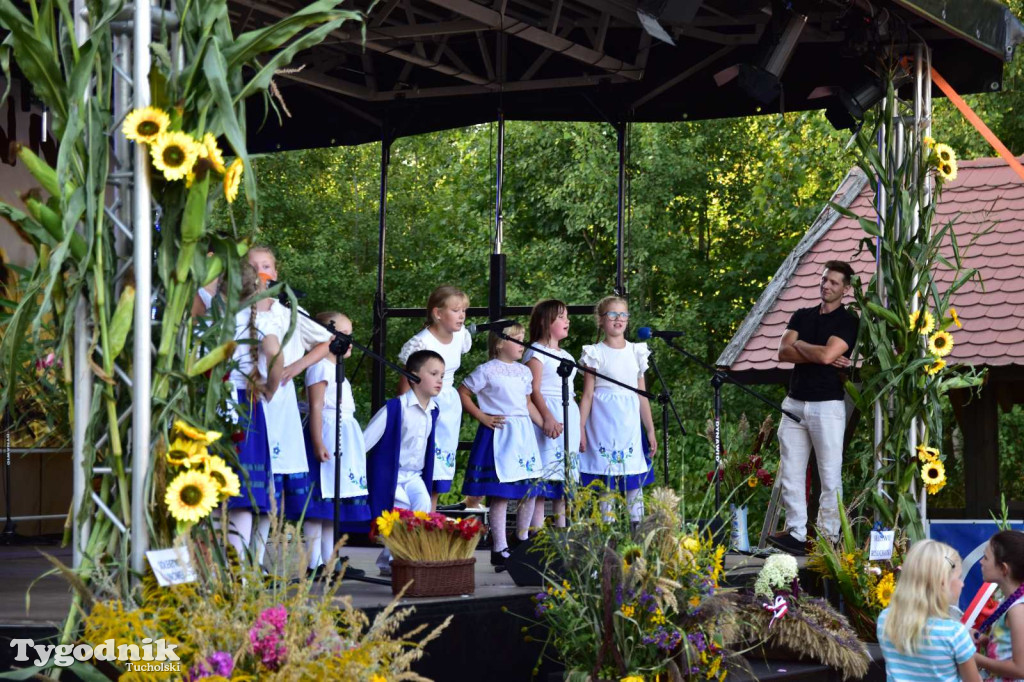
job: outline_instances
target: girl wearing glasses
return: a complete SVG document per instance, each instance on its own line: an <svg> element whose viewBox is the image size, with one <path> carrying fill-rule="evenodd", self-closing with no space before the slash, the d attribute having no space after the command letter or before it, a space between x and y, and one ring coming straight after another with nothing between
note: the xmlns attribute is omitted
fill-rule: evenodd
<svg viewBox="0 0 1024 682"><path fill-rule="evenodd" d="M580 408L582 429L580 466L581 484L588 485L594 481L602 481L609 489L625 493L632 521L639 521L643 515L642 487L653 482L653 474L642 444L642 430L646 431L650 457L656 452L657 444L654 424L648 400L614 383L586 372ZM615 295L601 299L596 308L596 321L603 338L598 344L583 346L581 364L628 386L646 390L644 377L650 353L646 343L630 343L624 337L629 317L628 306L625 300Z"/></svg>

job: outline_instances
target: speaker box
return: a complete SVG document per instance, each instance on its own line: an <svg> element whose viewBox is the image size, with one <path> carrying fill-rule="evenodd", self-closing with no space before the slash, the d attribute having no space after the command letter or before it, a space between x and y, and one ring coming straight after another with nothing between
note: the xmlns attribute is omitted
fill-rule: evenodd
<svg viewBox="0 0 1024 682"><path fill-rule="evenodd" d="M545 584L542 576L543 572L558 574L562 573L559 566L545 565L545 557L541 551L533 549L533 542L532 538L521 542L511 550L510 555L506 560L505 565L508 573L517 586L541 586Z"/></svg>

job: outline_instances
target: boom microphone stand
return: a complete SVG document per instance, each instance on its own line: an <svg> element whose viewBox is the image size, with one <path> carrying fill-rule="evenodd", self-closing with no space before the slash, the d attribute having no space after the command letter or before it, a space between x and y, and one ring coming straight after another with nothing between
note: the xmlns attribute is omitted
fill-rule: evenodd
<svg viewBox="0 0 1024 682"><path fill-rule="evenodd" d="M721 508L721 482L718 472L721 467L722 448L721 441L721 415L722 411L721 386L725 383L733 384L770 407L800 424L801 419L778 404L761 394L740 383L727 373L706 363L686 349L676 346L672 339L663 337L663 339L668 346L704 369L712 375L710 382L714 390L714 438L715 460L715 508Z"/></svg>
<svg viewBox="0 0 1024 682"><path fill-rule="evenodd" d="M336 358L335 379L336 383L335 392L336 405L335 416L335 450L333 522L335 540L341 537L340 507L341 463L341 412L343 395L342 388L345 380L344 357L350 347L356 348L372 358L377 360L403 376L412 384L421 382L419 377L383 357L354 340L351 335L338 331L335 327L333 321L325 324L310 316L297 304L293 309L298 314L322 327L333 335L328 349ZM349 577L351 579L380 584L392 584L387 580L361 575ZM277 298L282 305L291 308L291 301L287 291L282 291Z"/></svg>

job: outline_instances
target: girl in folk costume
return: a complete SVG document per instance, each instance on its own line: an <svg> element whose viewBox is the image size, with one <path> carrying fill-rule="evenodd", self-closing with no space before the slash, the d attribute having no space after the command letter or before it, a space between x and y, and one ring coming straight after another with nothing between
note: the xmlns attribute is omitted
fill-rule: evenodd
<svg viewBox="0 0 1024 682"><path fill-rule="evenodd" d="M287 330L267 325L257 329L256 321L260 312L269 310L271 299L263 299L238 312L235 317L236 327L235 340L249 342L239 344L234 353L232 370L229 379L234 385L236 402L232 409L238 424L238 432L234 435L242 485L241 495L228 498L229 542L242 558L250 545L254 516L267 514L277 508L266 429L264 400L272 399L280 383L283 370L280 341ZM241 301L253 298L266 288L251 265L243 264L241 275ZM260 522L261 540L256 555L261 559L270 525Z"/></svg>
<svg viewBox="0 0 1024 682"><path fill-rule="evenodd" d="M570 324L567 307L561 300L546 300L534 305L530 321L530 346L522 358L532 374L532 389L531 400L542 418L543 425L535 428L541 459L541 473L546 482L542 497L538 495L531 527L543 526L544 498L552 499L556 526L565 527L565 502L564 485L565 471L564 448L564 430L568 429L570 473L578 480L578 448L581 440L579 407L575 400L574 378L576 373L574 368L568 379L570 394L568 424L563 424L562 379L558 374L559 360L532 350L534 346L574 362L573 356L558 345L567 338Z"/></svg>
<svg viewBox="0 0 1024 682"><path fill-rule="evenodd" d="M517 535L520 540L526 540L533 515L535 496L540 484L541 460L533 425L543 426L543 420L530 398L533 381L530 370L518 362L523 355L523 346L517 343L505 341L492 331L488 344L490 360L476 368L465 380L459 390L464 409L480 422L470 456L463 489L467 495L490 496L490 528L493 544L490 563L501 567L509 555L505 529L508 499L520 499L517 509ZM523 341L526 332L521 325L515 324L506 328L505 335ZM471 399L475 393L478 405Z"/></svg>
<svg viewBox="0 0 1024 682"><path fill-rule="evenodd" d="M878 615L877 636L884 655L887 679L893 682L924 680L940 682L980 682L981 678L974 660L975 648L967 628L950 615L950 606L957 603L963 587L961 558L951 546L932 540L922 540L913 544L904 561L889 606Z"/></svg>
<svg viewBox="0 0 1024 682"><path fill-rule="evenodd" d="M403 345L398 357L401 363L405 364L412 353L421 350L432 350L443 358L445 365L444 388L436 400L440 410L435 437L435 458L431 496L431 509L435 509L439 494L450 491L455 471L456 453L458 447L462 413L462 406L454 386L454 377L461 364L461 356L471 349L471 337L464 325L469 299L463 291L453 286L442 286L435 289L427 300L427 325ZM399 382L398 393L403 395L410 387L404 376ZM478 506L479 500L475 500L468 506Z"/></svg>
<svg viewBox="0 0 1024 682"><path fill-rule="evenodd" d="M1024 601L1024 533L1012 530L1003 530L992 536L981 559L982 580L996 584L1003 599L999 607L978 628L978 639L984 653L974 656L978 666L990 679L1019 681L1024 679L1024 608L1020 608Z"/></svg>
<svg viewBox="0 0 1024 682"><path fill-rule="evenodd" d="M657 443L650 405L647 398L586 372L580 407L582 427L580 472L583 486L600 480L611 489L625 493L631 520L639 521L643 514L642 487L653 481L653 474L643 448L642 429L646 432L651 457L656 451ZM615 295L601 299L596 308L597 325L604 338L598 344L583 346L581 364L629 386L646 390L644 374L648 366L649 350L646 343L630 343L624 337L629 317L628 306L625 300Z"/></svg>
<svg viewBox="0 0 1024 682"><path fill-rule="evenodd" d="M266 401L265 411L272 469L278 490L282 491L287 505L290 497L304 505L308 489L308 468L304 444L304 436L296 389L293 379L308 367L322 359L329 353L330 333L320 325L296 313L296 327L286 339L282 336L284 369L281 384L271 400ZM269 248L258 246L248 251L248 261L264 281L278 280L275 255ZM272 299L269 309L258 313L256 327L267 325L287 330L291 328L291 309ZM269 519L260 522L269 524Z"/></svg>
<svg viewBox="0 0 1024 682"><path fill-rule="evenodd" d="M367 498L366 453L362 430L355 418L355 407L351 384L347 378L343 381L340 414L340 447L336 447L338 407L336 401L336 377L337 359L332 353L306 370L305 377L309 407L309 420L306 432L306 454L309 471L306 489L290 490L285 505L287 517L292 520L303 519L303 528L309 559L308 573L317 578L322 578L323 568L330 560L335 543L334 524L334 497L340 498L339 519L342 523L363 525L371 519ZM317 314L316 320L324 324L334 323L335 329L343 334L352 335L352 320L337 311ZM336 467L339 461L341 466L340 491L335 495ZM354 569L348 568L345 573L351 578ZM344 357L348 358L353 351L350 346Z"/></svg>

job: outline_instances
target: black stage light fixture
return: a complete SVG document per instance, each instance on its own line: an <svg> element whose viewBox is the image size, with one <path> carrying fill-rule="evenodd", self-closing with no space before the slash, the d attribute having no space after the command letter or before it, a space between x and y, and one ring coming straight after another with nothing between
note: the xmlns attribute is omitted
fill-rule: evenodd
<svg viewBox="0 0 1024 682"><path fill-rule="evenodd" d="M702 4L702 0L640 0L637 6L637 15L642 28L653 37L674 46L675 42L664 26L685 25L692 22Z"/></svg>
<svg viewBox="0 0 1024 682"><path fill-rule="evenodd" d="M807 15L792 13L784 28L775 37L766 57L757 64L739 64L720 71L714 77L719 87L737 78L739 87L750 97L765 104L775 101L781 95L781 77L792 57L807 22Z"/></svg>
<svg viewBox="0 0 1024 682"><path fill-rule="evenodd" d="M826 107L825 114L828 121L838 130L846 129L855 130L867 112L886 96L886 85L881 79L872 78L853 89L837 87L816 88L807 99L813 99L823 96L832 95L831 101ZM893 83L894 91L913 80L909 73L902 73L896 77Z"/></svg>

